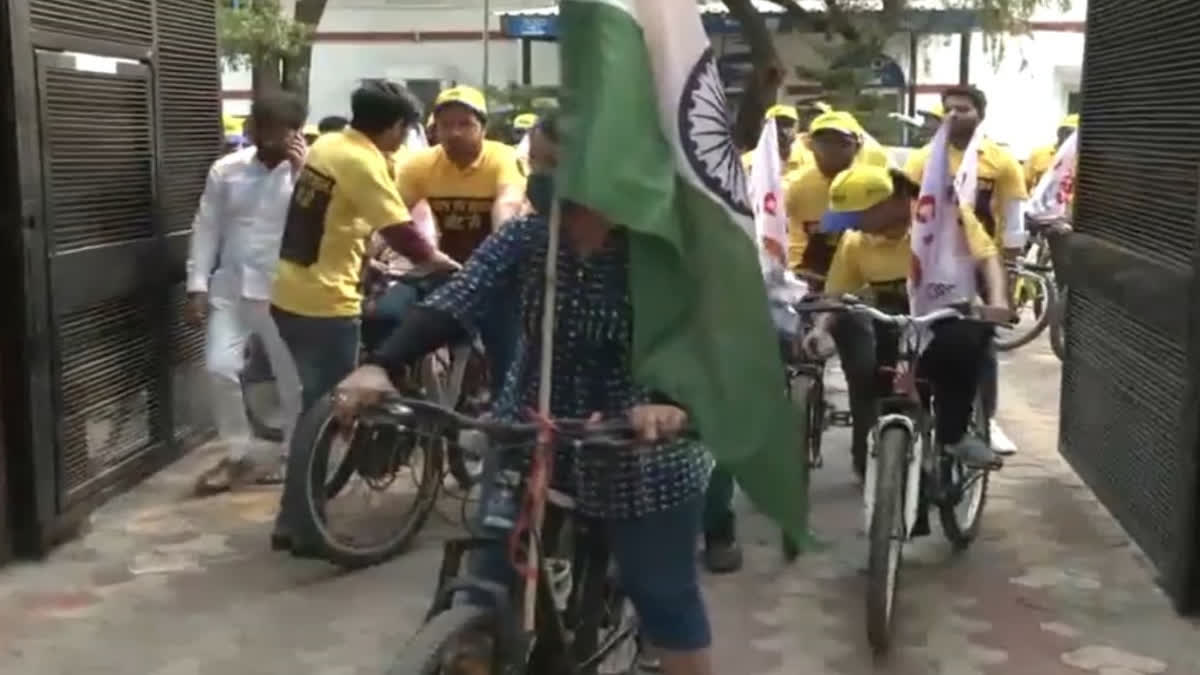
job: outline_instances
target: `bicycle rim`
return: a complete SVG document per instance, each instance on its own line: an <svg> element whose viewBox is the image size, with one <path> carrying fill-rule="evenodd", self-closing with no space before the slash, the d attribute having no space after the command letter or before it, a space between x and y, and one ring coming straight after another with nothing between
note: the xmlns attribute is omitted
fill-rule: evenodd
<svg viewBox="0 0 1200 675"><path fill-rule="evenodd" d="M502 672L502 664L498 663L500 651L497 644L500 619L494 610L468 606L452 608L435 616L421 628L405 646L387 675L473 675L481 672L490 675L497 675Z"/></svg>
<svg viewBox="0 0 1200 675"><path fill-rule="evenodd" d="M895 610L895 599L906 531L904 519L904 475L911 437L906 428L894 427L885 429L880 435L873 460L876 465L875 495L869 528L869 544L867 606L867 624L868 640L877 655L889 649Z"/></svg>

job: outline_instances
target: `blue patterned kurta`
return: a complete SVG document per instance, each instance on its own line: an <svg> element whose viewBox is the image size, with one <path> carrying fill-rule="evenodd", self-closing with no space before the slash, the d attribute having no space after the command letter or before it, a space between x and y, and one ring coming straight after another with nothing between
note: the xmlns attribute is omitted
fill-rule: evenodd
<svg viewBox="0 0 1200 675"><path fill-rule="evenodd" d="M622 232L615 230L608 246L582 259L562 241L558 256L551 414L559 418L585 418L598 411L606 418L625 416L632 406L650 401L650 391L633 383L631 366L632 312L628 284L628 249ZM469 329L476 329L487 307L515 289L520 295L520 331L517 350L494 410L499 419L523 420L523 411L536 407L541 353L541 324L548 229L545 219L535 216L511 222L490 237L473 253L463 269L425 301L426 305L452 315ZM578 510L589 516L603 518L632 518L675 507L704 491L711 465L707 452L695 442L678 443L619 451L616 457L599 457L614 450L584 450L578 458L560 451L556 473L558 482L570 481L566 488L576 495Z"/></svg>

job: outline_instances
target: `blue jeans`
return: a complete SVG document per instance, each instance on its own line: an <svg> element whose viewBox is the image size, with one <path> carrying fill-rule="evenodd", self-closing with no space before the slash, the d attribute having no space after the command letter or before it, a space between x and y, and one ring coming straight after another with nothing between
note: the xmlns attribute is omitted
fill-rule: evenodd
<svg viewBox="0 0 1200 675"><path fill-rule="evenodd" d="M638 614L641 634L654 646L671 651L693 651L710 647L711 630L701 592L695 555L697 538L700 532L704 500L703 495L699 494L676 507L632 519L609 520L596 523L602 533L609 552L618 569L619 583ZM511 588L517 579L507 556L507 532L493 532L495 544L478 551L468 562L472 575ZM482 604L479 594L469 593L465 598L468 602Z"/></svg>
<svg viewBox="0 0 1200 675"><path fill-rule="evenodd" d="M356 366L359 343L359 317L311 317L294 314L273 306L271 312L281 336L291 353L300 378L302 391L302 405L301 418L320 398L334 389ZM291 536L287 522L297 510L305 508L303 493L306 467L312 447L298 447L294 442L289 450L286 477L279 513L275 527L276 533Z"/></svg>

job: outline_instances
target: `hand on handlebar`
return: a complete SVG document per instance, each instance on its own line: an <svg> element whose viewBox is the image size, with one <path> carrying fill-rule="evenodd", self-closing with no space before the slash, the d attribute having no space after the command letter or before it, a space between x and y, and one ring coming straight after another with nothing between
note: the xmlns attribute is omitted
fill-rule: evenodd
<svg viewBox="0 0 1200 675"><path fill-rule="evenodd" d="M333 392L333 414L345 427L349 427L362 409L378 403L386 396L397 392L386 371L381 366L365 365L359 367L339 383Z"/></svg>
<svg viewBox="0 0 1200 675"><path fill-rule="evenodd" d="M974 317L983 321L1000 324L1013 324L1017 322L1018 318L1016 312L1006 303L999 306L990 304L986 305L979 305L972 308Z"/></svg>
<svg viewBox="0 0 1200 675"><path fill-rule="evenodd" d="M673 405L651 404L634 406L629 412L630 423L638 440L648 443L655 443L671 439L680 434L688 424L688 414L682 409Z"/></svg>

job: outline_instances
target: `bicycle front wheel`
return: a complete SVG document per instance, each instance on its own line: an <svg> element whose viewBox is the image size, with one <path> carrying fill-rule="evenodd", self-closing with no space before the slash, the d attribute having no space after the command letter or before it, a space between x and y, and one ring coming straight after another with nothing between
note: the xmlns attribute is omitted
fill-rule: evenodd
<svg viewBox="0 0 1200 675"><path fill-rule="evenodd" d="M435 616L420 629L403 649L398 659L388 671L388 675L456 675L460 673L484 673L488 675L501 675L504 665L498 662L503 651L498 643L499 616L494 609L469 606L457 606Z"/></svg>
<svg viewBox="0 0 1200 675"><path fill-rule="evenodd" d="M912 439L907 429L900 427L889 427L881 433L872 459L875 470L874 501L869 524L869 543L867 609L867 626L868 640L875 654L885 653L890 646L895 605L895 597L904 541L906 537L904 510L905 472Z"/></svg>
<svg viewBox="0 0 1200 675"><path fill-rule="evenodd" d="M1051 309L1056 303L1056 289L1046 276L1027 270L1021 270L1015 273L1012 292L1012 303L1018 317L1018 324L1011 326L1003 326L996 329L995 343L998 350L1009 351L1025 345L1038 337L1046 328L1049 322Z"/></svg>

